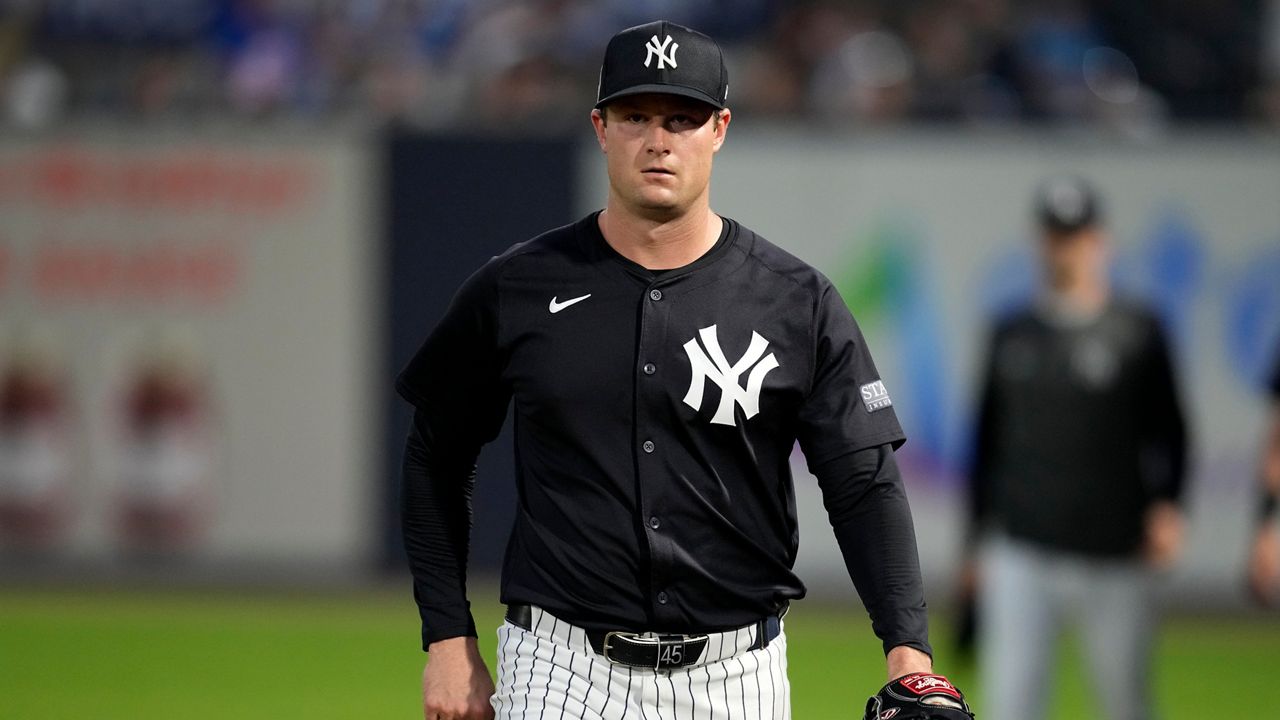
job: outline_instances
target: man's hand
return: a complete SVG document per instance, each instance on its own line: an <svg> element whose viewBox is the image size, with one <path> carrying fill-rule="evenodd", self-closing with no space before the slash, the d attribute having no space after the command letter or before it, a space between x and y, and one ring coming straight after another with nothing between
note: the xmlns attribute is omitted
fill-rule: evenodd
<svg viewBox="0 0 1280 720"><path fill-rule="evenodd" d="M892 681L911 673L932 673L932 658L927 654L912 647L903 645L892 648L886 658L888 680Z"/></svg>
<svg viewBox="0 0 1280 720"><path fill-rule="evenodd" d="M1249 587L1256 600L1266 606L1280 599L1280 532L1274 524L1269 523L1257 532L1252 549L1249 566Z"/></svg>
<svg viewBox="0 0 1280 720"><path fill-rule="evenodd" d="M1181 551L1184 532L1184 521L1181 510L1176 504L1168 501L1154 503L1147 511L1145 528L1144 557L1150 567L1160 570L1169 568L1177 559Z"/></svg>
<svg viewBox="0 0 1280 720"><path fill-rule="evenodd" d="M480 655L475 637L455 637L433 643L429 647L429 659L423 673L423 708L425 720L492 720L495 712L489 701L495 691L488 669Z"/></svg>

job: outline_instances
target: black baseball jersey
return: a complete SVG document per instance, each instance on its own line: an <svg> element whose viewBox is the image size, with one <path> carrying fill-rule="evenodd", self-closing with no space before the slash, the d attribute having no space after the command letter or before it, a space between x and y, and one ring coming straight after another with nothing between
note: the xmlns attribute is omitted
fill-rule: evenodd
<svg viewBox="0 0 1280 720"><path fill-rule="evenodd" d="M1186 451L1185 428L1166 342L1156 317L1136 304L1114 301L1092 320L1071 319L1044 304L1015 315L998 325L992 341L978 423L973 485L976 522L991 522L1011 536L1061 550L1099 556L1118 556L1135 552L1143 541L1145 509L1156 499L1178 500L1183 484Z"/></svg>
<svg viewBox="0 0 1280 720"><path fill-rule="evenodd" d="M758 620L806 591L792 569L799 541L790 459L797 439L820 482L845 555L886 647L904 643L928 650L915 536L891 450L905 439L859 328L832 284L822 274L730 219L715 247L689 266L656 274L624 258L605 242L594 215L514 247L487 263L462 286L443 319L396 381L399 392L417 408L405 478L405 536L424 622L424 641L474 632L464 596L468 484L479 448L497 434L510 403L514 413L518 506L502 572L502 601L538 605L580 626L681 632L739 627Z"/></svg>

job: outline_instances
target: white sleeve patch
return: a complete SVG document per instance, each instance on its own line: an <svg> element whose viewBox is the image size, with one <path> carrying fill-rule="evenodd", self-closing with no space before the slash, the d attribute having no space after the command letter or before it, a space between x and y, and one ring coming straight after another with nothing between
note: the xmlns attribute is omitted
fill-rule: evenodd
<svg viewBox="0 0 1280 720"><path fill-rule="evenodd" d="M860 393L868 412L874 412L892 406L892 401L882 381L878 380L861 386Z"/></svg>

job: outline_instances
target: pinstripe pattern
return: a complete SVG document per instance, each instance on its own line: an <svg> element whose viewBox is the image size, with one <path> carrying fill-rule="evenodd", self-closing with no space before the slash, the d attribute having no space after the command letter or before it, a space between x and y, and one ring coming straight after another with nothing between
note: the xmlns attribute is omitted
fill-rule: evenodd
<svg viewBox="0 0 1280 720"><path fill-rule="evenodd" d="M532 629L528 631L505 622L498 630L498 684L492 702L498 720L555 720L566 718L593 720L790 720L790 703L786 661L786 637L784 631L763 650L746 651L754 642L755 628L712 634L696 665L670 670L652 670L616 665L593 653L584 631L534 607Z"/></svg>

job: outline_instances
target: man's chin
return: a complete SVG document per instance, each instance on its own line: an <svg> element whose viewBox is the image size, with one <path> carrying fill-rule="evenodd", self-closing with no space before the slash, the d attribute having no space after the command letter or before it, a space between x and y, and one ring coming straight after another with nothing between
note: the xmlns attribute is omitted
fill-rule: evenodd
<svg viewBox="0 0 1280 720"><path fill-rule="evenodd" d="M680 204L674 194L668 193L641 193L637 199L638 205L655 209L664 208L675 208Z"/></svg>

